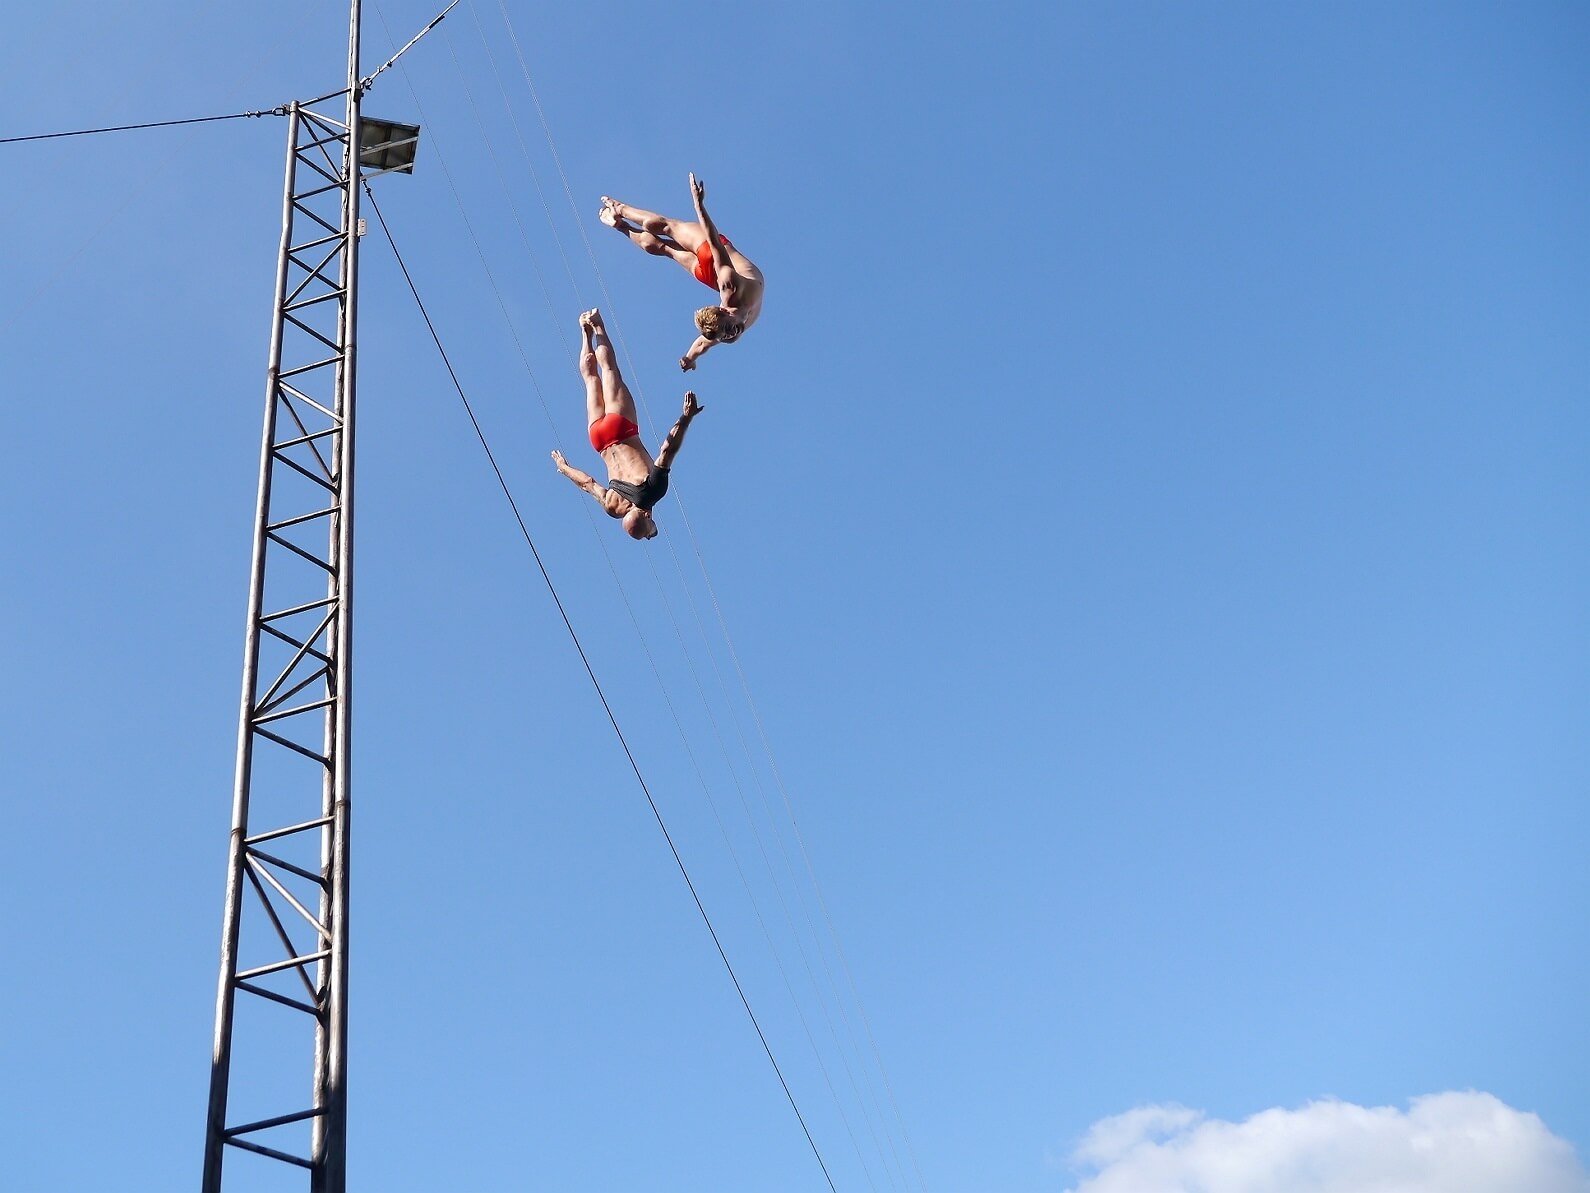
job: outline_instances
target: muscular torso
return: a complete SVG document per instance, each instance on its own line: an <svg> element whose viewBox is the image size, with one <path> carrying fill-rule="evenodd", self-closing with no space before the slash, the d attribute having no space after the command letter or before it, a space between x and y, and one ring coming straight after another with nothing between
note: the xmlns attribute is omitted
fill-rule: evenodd
<svg viewBox="0 0 1590 1193"><path fill-rule="evenodd" d="M632 483L643 483L654 462L639 438L631 438L608 447L602 454L610 480L620 480Z"/></svg>
<svg viewBox="0 0 1590 1193"><path fill-rule="evenodd" d="M723 305L748 328L758 319L762 305L764 285L763 275L758 267L734 247L729 246L728 254L736 275L731 300L725 298Z"/></svg>
<svg viewBox="0 0 1590 1193"><path fill-rule="evenodd" d="M636 437L614 444L601 453L611 482L616 480L638 485L645 481L653 465L653 459L640 439ZM627 498L610 487L602 499L602 506L615 516L621 516L635 506Z"/></svg>

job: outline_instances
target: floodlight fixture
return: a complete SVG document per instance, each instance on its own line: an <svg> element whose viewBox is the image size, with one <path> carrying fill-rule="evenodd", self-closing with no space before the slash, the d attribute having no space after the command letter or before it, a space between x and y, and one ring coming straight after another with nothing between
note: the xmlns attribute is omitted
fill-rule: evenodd
<svg viewBox="0 0 1590 1193"><path fill-rule="evenodd" d="M419 126L361 116L360 127L360 162L364 177L373 177L392 172L412 173L414 166L420 130Z"/></svg>

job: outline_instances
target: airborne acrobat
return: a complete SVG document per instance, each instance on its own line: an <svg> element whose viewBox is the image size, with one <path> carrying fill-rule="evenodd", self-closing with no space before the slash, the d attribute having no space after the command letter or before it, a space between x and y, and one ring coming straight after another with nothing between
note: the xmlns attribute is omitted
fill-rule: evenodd
<svg viewBox="0 0 1590 1193"><path fill-rule="evenodd" d="M695 324L700 333L679 362L682 371L693 371L696 361L716 343L733 343L760 317L765 281L759 268L720 233L704 206L704 184L691 172L689 179L697 221L677 220L601 196L600 221L622 233L648 254L671 257L701 283L719 291L719 305L702 307L695 313Z"/></svg>
<svg viewBox="0 0 1590 1193"><path fill-rule="evenodd" d="M580 314L582 343L578 366L585 385L590 443L606 463L609 480L605 487L588 474L568 464L560 450L550 453L559 472L598 501L611 517L622 519L625 532L637 540L653 538L658 532L651 512L668 490L670 469L690 424L702 409L692 391L685 395L683 413L669 431L654 461L640 437L634 400L620 372L599 310L593 309Z"/></svg>

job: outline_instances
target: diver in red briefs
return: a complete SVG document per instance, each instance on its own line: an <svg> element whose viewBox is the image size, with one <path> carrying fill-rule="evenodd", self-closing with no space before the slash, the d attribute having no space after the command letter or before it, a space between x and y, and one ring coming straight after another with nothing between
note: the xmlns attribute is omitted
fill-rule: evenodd
<svg viewBox="0 0 1590 1193"><path fill-rule="evenodd" d="M654 461L639 435L634 400L622 377L599 311L594 309L580 315L582 342L578 368L585 383L590 443L606 463L609 479L605 487L586 473L568 464L561 451L551 453L558 471L579 488L593 496L611 517L622 519L625 532L637 540L653 538L659 533L652 515L653 506L667 493L671 466L691 421L702 411L693 392L685 394L683 414L668 433Z"/></svg>
<svg viewBox="0 0 1590 1193"><path fill-rule="evenodd" d="M676 220L602 196L599 219L624 234L635 244L652 255L670 256L698 280L719 292L719 305L700 308L694 316L699 335L679 362L682 371L694 370L696 360L716 343L733 343L760 316L765 282L761 271L720 233L704 207L704 185L691 173L689 179L698 221Z"/></svg>

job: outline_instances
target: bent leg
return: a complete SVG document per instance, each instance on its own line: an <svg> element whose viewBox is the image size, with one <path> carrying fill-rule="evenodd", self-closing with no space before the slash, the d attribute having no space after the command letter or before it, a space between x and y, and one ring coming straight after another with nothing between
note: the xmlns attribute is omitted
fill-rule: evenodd
<svg viewBox="0 0 1590 1193"><path fill-rule="evenodd" d="M695 246L705 238L705 232L700 224L690 220L676 220L658 213L623 203L603 196L604 223L608 215L620 222L626 222L654 235L674 242L688 251L694 251Z"/></svg>
<svg viewBox="0 0 1590 1193"><path fill-rule="evenodd" d="M695 270L695 252L706 240L705 227L694 221L672 219L661 214L625 204L604 195L600 215L603 222L623 233L634 243L650 254L671 256L687 270Z"/></svg>
<svg viewBox="0 0 1590 1193"><path fill-rule="evenodd" d="M687 269L693 270L696 258L693 252L688 251L671 240L666 240L651 232L623 224L613 225L646 253L653 255L670 257Z"/></svg>

